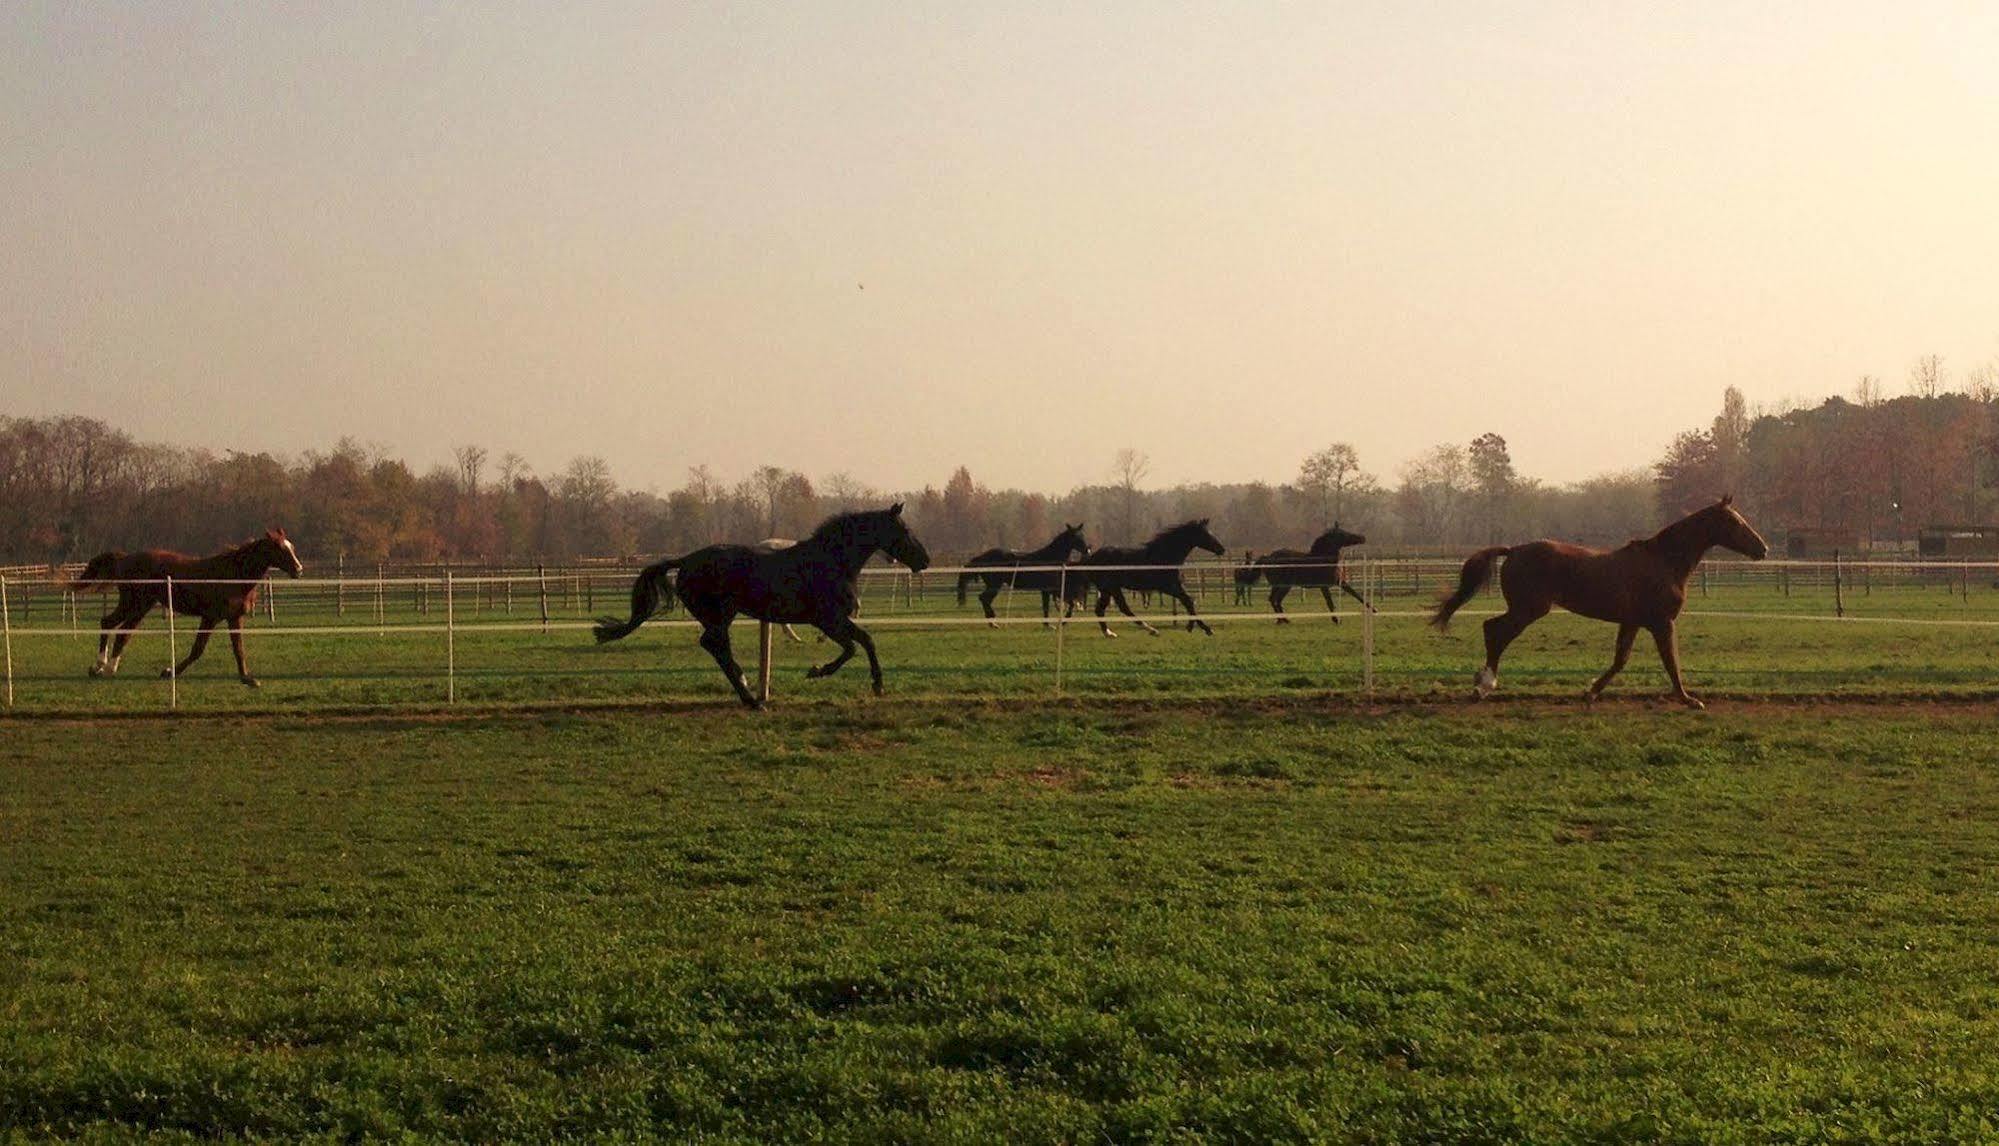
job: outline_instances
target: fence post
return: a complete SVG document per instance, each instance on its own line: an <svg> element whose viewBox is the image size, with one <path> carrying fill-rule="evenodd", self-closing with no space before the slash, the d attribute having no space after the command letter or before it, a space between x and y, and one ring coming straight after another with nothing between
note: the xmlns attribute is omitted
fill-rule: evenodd
<svg viewBox="0 0 1999 1146"><path fill-rule="evenodd" d="M169 640L169 656L167 673L170 684L170 709L177 709L177 686L178 674L176 670L178 661L172 578L169 576L165 578L165 586L167 625Z"/></svg>
<svg viewBox="0 0 1999 1146"><path fill-rule="evenodd" d="M455 616L452 571L447 567L444 579L445 591L447 646L447 703L455 703Z"/></svg>
<svg viewBox="0 0 1999 1146"><path fill-rule="evenodd" d="M0 646L4 646L5 666L5 703L7 708L12 709L14 701L13 677L11 651L11 630L10 607L7 592L7 583L4 575L0 575Z"/></svg>
<svg viewBox="0 0 1999 1146"><path fill-rule="evenodd" d="M1836 616L1844 618L1843 594L1843 566L1839 549L1835 548L1833 555Z"/></svg>
<svg viewBox="0 0 1999 1146"><path fill-rule="evenodd" d="M541 563L537 563L538 595L540 621L543 633L547 634L549 619L547 588L545 566Z"/></svg>
<svg viewBox="0 0 1999 1146"><path fill-rule="evenodd" d="M378 627L378 636L385 636L384 566L378 561L375 585L375 617Z"/></svg>
<svg viewBox="0 0 1999 1146"><path fill-rule="evenodd" d="M267 571L264 580L263 591L267 606L267 618L271 623L276 624L274 582Z"/></svg>
<svg viewBox="0 0 1999 1146"><path fill-rule="evenodd" d="M1364 561L1362 579L1365 592L1363 604L1363 688L1369 700L1373 699L1375 690L1374 669L1374 617L1377 573L1373 561L1369 559Z"/></svg>
<svg viewBox="0 0 1999 1146"><path fill-rule="evenodd" d="M767 621L759 621L759 679L757 696L760 704L767 704L771 694L773 647L773 636L771 623Z"/></svg>
<svg viewBox="0 0 1999 1146"><path fill-rule="evenodd" d="M336 563L336 616L344 616L344 551L337 556Z"/></svg>
<svg viewBox="0 0 1999 1146"><path fill-rule="evenodd" d="M1068 619L1068 601L1066 593L1067 561L1058 575L1058 596L1056 620L1055 695L1059 698L1062 694L1064 641Z"/></svg>

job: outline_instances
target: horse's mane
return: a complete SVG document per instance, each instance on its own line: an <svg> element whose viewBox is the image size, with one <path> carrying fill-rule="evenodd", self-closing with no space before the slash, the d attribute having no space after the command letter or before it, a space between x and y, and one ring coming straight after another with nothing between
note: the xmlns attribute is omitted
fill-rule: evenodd
<svg viewBox="0 0 1999 1146"><path fill-rule="evenodd" d="M1163 542L1178 534L1205 528L1204 524L1198 518L1164 528L1143 544L1146 548Z"/></svg>
<svg viewBox="0 0 1999 1146"><path fill-rule="evenodd" d="M879 516L886 511L879 510L863 510L832 515L826 518L809 533L807 540L824 539L839 535L849 528L852 523L863 518Z"/></svg>

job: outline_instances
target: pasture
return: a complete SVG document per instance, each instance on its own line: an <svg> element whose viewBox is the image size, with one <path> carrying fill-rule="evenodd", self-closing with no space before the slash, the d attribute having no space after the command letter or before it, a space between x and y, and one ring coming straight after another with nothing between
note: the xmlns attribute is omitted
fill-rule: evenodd
<svg viewBox="0 0 1999 1146"><path fill-rule="evenodd" d="M1641 704L1354 707L1319 700L1098 697L1083 700L804 702L762 715L706 705L680 711L8 721L0 766L0 1127L31 1134L417 1135L478 1140L592 1136L879 1140L1932 1141L1990 1137L1999 1100L1999 992L1989 975L1999 923L1999 751L1982 705L1727 704L1699 714Z"/></svg>

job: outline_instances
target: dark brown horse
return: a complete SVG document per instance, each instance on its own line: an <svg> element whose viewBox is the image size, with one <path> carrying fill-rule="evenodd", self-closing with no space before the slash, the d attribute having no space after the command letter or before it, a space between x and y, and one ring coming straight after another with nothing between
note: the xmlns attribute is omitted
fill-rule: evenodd
<svg viewBox="0 0 1999 1146"><path fill-rule="evenodd" d="M202 655L215 624L226 621L242 684L255 688L260 683L248 673L242 637L242 618L254 605L258 584L273 567L298 578L303 568L295 548L282 529L273 529L260 537L204 559L159 549L134 553L106 552L92 558L73 585L82 590L117 588L118 603L101 621L99 655L89 674L94 677L114 675L133 632L153 607L169 602L167 579L171 577L171 610L199 619L197 631L187 656L174 667L162 670L162 677L180 676Z"/></svg>
<svg viewBox="0 0 1999 1146"><path fill-rule="evenodd" d="M1064 529L1045 545L1033 551L1017 551L995 547L969 558L957 581L958 604L966 604L968 585L982 579L986 586L978 599L992 627L999 628L993 604L1001 592L1016 589L1040 593L1045 628L1051 603L1066 586L1068 578L1063 566L1073 557L1085 557L1092 551L1083 536L1083 523L1065 524Z"/></svg>
<svg viewBox="0 0 1999 1146"><path fill-rule="evenodd" d="M1114 601L1122 613L1155 637L1159 631L1134 613L1125 597L1125 591L1160 593L1178 602L1187 612L1189 633L1197 626L1211 637L1214 631L1198 615L1193 601L1183 585L1180 568L1196 547L1218 556L1225 554L1224 546L1208 531L1208 519L1204 518L1167 528L1139 547L1098 547L1075 564L1076 571L1068 576L1065 620L1094 588L1099 595L1095 611L1105 637L1117 637L1104 620L1108 605Z"/></svg>
<svg viewBox="0 0 1999 1146"><path fill-rule="evenodd" d="M864 565L876 552L884 552L916 573L929 566L928 553L903 522L901 502L888 509L845 514L829 518L796 545L774 550L745 545L715 545L647 566L635 580L628 619L602 618L593 628L598 643L618 640L633 632L662 607L671 591L704 628L699 643L714 659L745 706L761 708L732 652L728 627L738 614L773 623L810 623L841 647L831 662L807 670L809 679L832 675L853 656L857 644L867 653L874 692L884 693L883 677L872 638L852 620L858 609L857 576Z"/></svg>
<svg viewBox="0 0 1999 1146"><path fill-rule="evenodd" d="M1334 623L1338 623L1337 608L1332 590L1338 587L1366 607L1366 600L1346 581L1341 568L1341 553L1344 548L1365 543L1365 536L1344 531L1337 522L1315 540L1307 552L1279 548L1258 559L1251 559L1236 573L1236 583L1240 589L1253 585L1260 575L1271 584L1269 602L1280 624L1289 624L1281 603L1292 588L1318 588Z"/></svg>
<svg viewBox="0 0 1999 1146"><path fill-rule="evenodd" d="M1580 615L1619 624L1613 664L1586 691L1585 699L1593 702L1626 662L1639 629L1651 632L1676 698L1696 709L1704 706L1684 688L1678 660L1675 623L1684 604L1687 580L1709 549L1717 545L1760 561L1769 553L1766 542L1725 498L1665 527L1656 534L1608 552L1550 540L1481 550L1465 562L1457 590L1439 603L1431 622L1440 628L1487 583L1494 560L1506 558L1499 577L1507 611L1484 622L1486 663L1474 679L1477 696L1484 697L1497 687L1498 662L1511 640L1557 605Z"/></svg>

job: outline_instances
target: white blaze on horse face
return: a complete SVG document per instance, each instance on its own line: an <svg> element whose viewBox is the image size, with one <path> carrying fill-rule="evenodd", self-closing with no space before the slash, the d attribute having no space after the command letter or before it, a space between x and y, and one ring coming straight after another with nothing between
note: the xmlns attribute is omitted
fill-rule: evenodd
<svg viewBox="0 0 1999 1146"><path fill-rule="evenodd" d="M292 572L295 574L303 571L303 565L291 541L287 538L280 541L282 546L291 559L292 563Z"/></svg>

